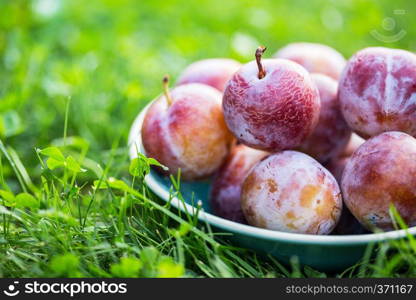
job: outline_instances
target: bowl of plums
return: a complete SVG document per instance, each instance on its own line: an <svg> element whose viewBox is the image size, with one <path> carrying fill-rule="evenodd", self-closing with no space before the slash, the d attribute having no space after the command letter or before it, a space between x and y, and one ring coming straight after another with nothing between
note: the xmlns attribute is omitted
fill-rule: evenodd
<svg viewBox="0 0 416 300"><path fill-rule="evenodd" d="M310 43L292 43L279 50L270 58L266 58L266 48L261 46L253 50L253 60L244 64L231 59L221 58L204 59L191 64L179 75L175 85L170 84L167 75L161 81L161 94L139 113L131 128L129 139L130 158L135 158L140 153L157 160L165 168L157 167L145 177L145 182L154 193L180 210L193 214L219 232L227 233L226 238L236 245L272 256L284 263L289 263L292 257L297 257L300 263L325 271L341 270L357 263L369 245L416 235L416 123L416 55L409 51L379 47L372 47L359 50L348 61L336 50L325 45ZM172 195L173 176L180 176L180 198Z"/></svg>

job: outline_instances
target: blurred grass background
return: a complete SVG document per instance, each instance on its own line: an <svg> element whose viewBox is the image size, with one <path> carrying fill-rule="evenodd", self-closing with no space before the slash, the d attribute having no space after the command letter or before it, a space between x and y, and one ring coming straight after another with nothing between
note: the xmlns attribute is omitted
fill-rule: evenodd
<svg viewBox="0 0 416 300"><path fill-rule="evenodd" d="M360 48L377 45L402 48L415 51L416 45L415 35L416 31L413 1L338 0L284 1L213 0L209 1L77 0L0 0L0 132L2 137L16 149L21 157L33 167L36 162L33 148L46 146L53 138L62 137L66 102L71 97L68 135L79 135L88 140L95 156L110 148L114 139L121 136L121 144L125 143L129 127L133 119L143 106L161 91L160 82L162 75L168 73L175 79L184 67L195 60L212 57L232 57L244 62L251 60L256 46L262 44L269 46L267 55L271 56L277 49L290 42L303 41L323 43L334 47L348 57ZM385 17L393 17L396 22L395 31L405 30L407 34L396 43L384 43L371 36L372 29L390 35L396 32L386 32L382 27ZM406 11L405 15L393 15L397 9Z"/></svg>
<svg viewBox="0 0 416 300"><path fill-rule="evenodd" d="M41 168L35 149L62 144L65 128L67 136L83 137L71 142L89 145L88 158L105 166L111 152L116 157L109 175L117 177L128 175L127 138L129 127L141 108L161 92L161 77L167 73L175 80L182 69L195 60L214 57L232 57L244 63L252 59L255 48L260 44L268 46L267 57L289 42L303 41L323 43L332 46L348 57L361 48L371 46L399 47L412 51L416 51L415 1L338 0L288 1L230 0L171 1L117 0L0 0L0 137L14 159L20 158L36 188L31 189L41 202L39 211L15 210L17 216L3 209L2 233L0 247L0 256L0 276L136 276L144 263L155 265L155 252L144 247L154 246L180 263L176 265L170 260L159 261L161 274L182 276L184 263L189 276L301 276L298 269L289 274L278 265L271 266L251 255L240 260L240 252L213 244L211 252L205 244L210 238L187 237L184 246L177 241L190 229L170 230L166 214L158 214L146 205L127 217L125 207L137 200L134 195L116 195L109 193L99 197L86 192L96 177L87 174L78 182L87 186L76 187ZM394 276L397 268L403 274L415 274L414 249L389 261L384 258L390 248L386 246L372 271L360 271L361 275ZM0 181L2 188L18 192L22 191L11 167L0 160ZM386 43L373 37L374 30L389 37L404 30L404 37L393 43ZM386 18L393 18L395 24L391 23L386 27ZM155 276L152 270L139 276ZM88 216L89 203L96 202ZM310 271L308 276L325 276ZM64 127L68 108L68 123ZM186 263L182 252L187 253Z"/></svg>

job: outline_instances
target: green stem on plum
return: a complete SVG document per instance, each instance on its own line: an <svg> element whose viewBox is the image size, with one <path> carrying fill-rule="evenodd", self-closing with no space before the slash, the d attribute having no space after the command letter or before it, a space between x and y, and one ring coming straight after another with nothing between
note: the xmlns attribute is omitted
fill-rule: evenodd
<svg viewBox="0 0 416 300"><path fill-rule="evenodd" d="M256 51L255 56L259 72L258 73L258 78L261 79L265 77L266 73L264 69L262 64L261 63L261 58L263 54L266 50L267 48L263 46L259 46Z"/></svg>
<svg viewBox="0 0 416 300"><path fill-rule="evenodd" d="M172 103L173 102L169 91L169 76L167 75L166 74L163 78L163 84L164 94L167 101L168 106L170 106Z"/></svg>

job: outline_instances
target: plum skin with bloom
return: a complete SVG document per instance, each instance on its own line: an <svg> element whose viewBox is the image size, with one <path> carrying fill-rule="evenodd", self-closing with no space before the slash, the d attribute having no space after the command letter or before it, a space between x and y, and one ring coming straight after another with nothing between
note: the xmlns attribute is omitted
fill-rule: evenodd
<svg viewBox="0 0 416 300"><path fill-rule="evenodd" d="M145 116L142 129L142 141L147 156L154 158L167 167L171 174L177 174L181 168L181 177L185 180L192 180L204 178L214 173L221 165L228 154L232 137L225 124L223 117L221 105L221 93L212 87L202 84L193 83L179 86L171 90L172 103L169 105L165 95L161 96L152 103Z"/></svg>
<svg viewBox="0 0 416 300"><path fill-rule="evenodd" d="M199 83L206 84L215 88L222 92L223 92L228 81L237 70L241 67L241 63L237 61L232 59L220 58L214 58L210 59L206 59L194 62L187 67L181 74L176 84L179 85L190 83Z"/></svg>
<svg viewBox="0 0 416 300"><path fill-rule="evenodd" d="M416 139L405 133L399 132L385 132L368 140L356 150L347 163L341 181L341 187L345 203L351 212L367 229L372 230L376 228L388 231L394 229L389 211L390 205L394 205L403 219L409 227L416 225Z"/></svg>
<svg viewBox="0 0 416 300"><path fill-rule="evenodd" d="M264 78L258 78L258 68L255 61L250 62L242 66L234 75L228 83L223 96L223 109L226 122L229 129L241 143L254 148L271 152L298 147L311 133L318 122L320 107L319 93L308 72L301 66L291 61L279 59L264 59L263 63L265 74Z"/></svg>
<svg viewBox="0 0 416 300"><path fill-rule="evenodd" d="M313 234L329 234L335 227L339 219L342 208L342 201L339 187L333 175L315 160L304 153L287 150L269 156L256 165L245 179L241 193L242 209L249 224L259 227L286 232Z"/></svg>
<svg viewBox="0 0 416 300"><path fill-rule="evenodd" d="M363 49L355 54L348 62L339 83L339 97L343 114L350 127L362 137L368 138L387 131L400 131L416 136L416 54L404 50L376 47Z"/></svg>
<svg viewBox="0 0 416 300"><path fill-rule="evenodd" d="M241 207L241 187L246 176L254 165L270 153L250 148L242 144L239 144L232 148L227 160L217 173L212 185L211 194L211 202L212 208L215 214L230 220L241 223L246 223Z"/></svg>
<svg viewBox="0 0 416 300"><path fill-rule="evenodd" d="M336 50L326 45L314 43L291 43L279 50L274 56L276 58L289 59L301 65L311 73L320 73L328 76L336 80L338 80L345 66L346 62L345 58Z"/></svg>
<svg viewBox="0 0 416 300"><path fill-rule="evenodd" d="M337 90L338 83L328 76L316 73L312 73L311 76L319 91L321 106L319 120L313 132L301 145L298 150L307 154L318 160L320 163L326 163L341 154L347 145L351 135L351 131L348 126L343 117L339 104Z"/></svg>

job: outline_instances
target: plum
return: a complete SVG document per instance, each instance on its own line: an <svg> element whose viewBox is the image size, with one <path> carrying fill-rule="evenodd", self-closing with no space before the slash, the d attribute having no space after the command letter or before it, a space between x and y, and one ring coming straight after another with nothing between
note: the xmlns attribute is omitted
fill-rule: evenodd
<svg viewBox="0 0 416 300"><path fill-rule="evenodd" d="M328 46L315 43L291 43L278 51L274 56L276 58L288 59L298 63L312 73L319 73L324 74L336 80L338 80L346 63L345 58L336 50Z"/></svg>
<svg viewBox="0 0 416 300"><path fill-rule="evenodd" d="M331 159L340 155L345 148L351 136L351 131L348 126L343 117L339 105L337 91L337 82L331 78L325 75L314 73L311 76L319 91L321 103L321 109L318 123L312 134L302 143L298 150L307 154L318 160L320 163L327 163Z"/></svg>
<svg viewBox="0 0 416 300"><path fill-rule="evenodd" d="M416 139L406 133L398 132L385 132L368 140L356 150L347 163L344 170L341 182L342 193L346 205L354 216L369 230L379 229L384 230L393 230L393 225L389 211L390 205L394 205L408 226L416 226Z"/></svg>
<svg viewBox="0 0 416 300"><path fill-rule="evenodd" d="M211 196L211 202L213 210L215 214L227 219L241 223L246 223L241 207L241 187L244 180L251 168L259 161L269 154L266 152L250 148L241 144L240 144L233 147L225 163L218 172L218 173L212 185Z"/></svg>
<svg viewBox="0 0 416 300"><path fill-rule="evenodd" d="M223 92L228 81L232 76L242 65L237 61L232 59L220 58L214 58L212 59L206 59L195 62L190 65L183 71L178 80L177 85L185 84L190 83L201 83L206 84L215 88L222 92Z"/></svg>
<svg viewBox="0 0 416 300"><path fill-rule="evenodd" d="M214 173L221 165L227 156L232 140L232 136L225 124L222 112L221 101L221 92L207 85L195 83L178 86L169 92L167 86L167 78L164 77L165 93L153 102L145 116L142 129L142 135L143 145L147 156L154 158L164 165L168 167L171 174L176 174L180 168L183 180L190 180L204 178Z"/></svg>
<svg viewBox="0 0 416 300"><path fill-rule="evenodd" d="M247 176L243 184L241 196L242 209L248 223L252 225L264 228L288 232L312 234L329 234L337 224L342 208L342 201L339 186L331 173L311 157L301 152L287 150L272 155L258 163Z"/></svg>
<svg viewBox="0 0 416 300"><path fill-rule="evenodd" d="M261 57L266 48L260 46L256 52L256 60L243 65L234 75L228 83L223 96L223 109L227 126L240 142L248 146L265 151L274 152L299 146L311 133L315 127L319 117L320 106L319 93L308 72L301 66L288 60L278 59L268 59L261 61Z"/></svg>
<svg viewBox="0 0 416 300"><path fill-rule="evenodd" d="M349 60L340 80L339 87L339 96L342 112L349 126L362 137L368 138L387 131L401 131L416 136L416 54L403 50L379 47L365 48L358 52Z"/></svg>

